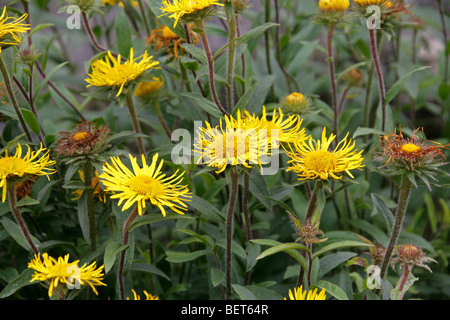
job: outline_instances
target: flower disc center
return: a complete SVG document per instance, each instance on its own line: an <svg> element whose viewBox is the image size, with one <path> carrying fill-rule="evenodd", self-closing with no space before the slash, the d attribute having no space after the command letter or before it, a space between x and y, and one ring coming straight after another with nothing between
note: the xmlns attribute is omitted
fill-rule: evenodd
<svg viewBox="0 0 450 320"><path fill-rule="evenodd" d="M334 170L336 168L338 161L337 157L333 154L327 151L323 151L314 151L307 155L304 160L304 164L305 168L309 171L318 172L326 172L330 170Z"/></svg>
<svg viewBox="0 0 450 320"><path fill-rule="evenodd" d="M410 153L416 153L420 151L421 149L421 147L411 143L407 143L401 147L403 152Z"/></svg>
<svg viewBox="0 0 450 320"><path fill-rule="evenodd" d="M130 179L130 186L131 190L142 196L147 196L154 197L152 196L163 194L165 190L163 185L157 180L151 177L144 175L139 175Z"/></svg>

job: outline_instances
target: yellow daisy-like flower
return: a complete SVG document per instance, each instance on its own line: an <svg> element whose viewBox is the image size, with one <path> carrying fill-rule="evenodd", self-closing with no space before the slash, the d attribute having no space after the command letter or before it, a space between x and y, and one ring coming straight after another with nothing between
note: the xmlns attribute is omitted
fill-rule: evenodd
<svg viewBox="0 0 450 320"><path fill-rule="evenodd" d="M186 16L202 12L202 11L210 8L214 5L225 6L218 0L172 0L172 4L169 0L163 0L161 10L165 13L161 16L165 15L170 14L169 17L175 19L174 28L176 26L180 18Z"/></svg>
<svg viewBox="0 0 450 320"><path fill-rule="evenodd" d="M350 5L350 4L349 0L320 0L319 2L319 6L322 11L344 11L348 9Z"/></svg>
<svg viewBox="0 0 450 320"><path fill-rule="evenodd" d="M111 197L113 199L119 199L119 206L125 201L122 211L126 210L137 202L139 216L143 214L143 210L149 202L160 209L163 216L166 216L166 211L164 207L168 207L178 214L184 214L182 210L186 210L187 206L184 202L189 201L190 193L186 185L178 185L183 178L183 174L178 174L178 169L171 177L166 177L161 170L164 160L158 161L158 154L153 156L150 166L146 163L145 155L142 155L142 168L139 166L135 157L129 155L132 167L132 171L126 167L118 157L111 157L112 164L105 163L103 167L103 173L99 176L105 187L105 191L110 191L114 193Z"/></svg>
<svg viewBox="0 0 450 320"><path fill-rule="evenodd" d="M122 1L118 0L102 0L102 5L109 5L113 6L117 4L117 2L119 2L119 6L122 6L123 8L123 4ZM138 7L139 5L138 1L136 0L131 0L131 5L134 7Z"/></svg>
<svg viewBox="0 0 450 320"><path fill-rule="evenodd" d="M261 117L257 117L249 114L246 110L246 121L259 129L262 130L262 134L268 138L268 145L278 147L281 142L287 142L302 141L307 138L304 127L301 129L302 120L299 115L291 115L285 118L281 108L277 110L274 110L270 120L268 118L270 117L267 112L265 106L263 106L263 111Z"/></svg>
<svg viewBox="0 0 450 320"><path fill-rule="evenodd" d="M28 24L22 22L27 18L27 14L22 15L20 18L9 17L6 10L6 6L4 6L2 13L0 17L0 54L3 45L7 46L16 45L21 43L22 38L21 34L27 32L30 28Z"/></svg>
<svg viewBox="0 0 450 320"><path fill-rule="evenodd" d="M354 0L354 2L361 6L379 5L390 7L392 6L392 2L387 0Z"/></svg>
<svg viewBox="0 0 450 320"><path fill-rule="evenodd" d="M308 290L310 291L303 290L302 286L301 286L294 289L294 294L289 288L289 299L292 300L325 300L326 298L326 293L325 289L322 289L318 294L318 287L313 290ZM288 300L285 297L284 300Z"/></svg>
<svg viewBox="0 0 450 320"><path fill-rule="evenodd" d="M145 289L144 291L143 291L146 297L145 301L146 300L160 300L158 296L149 294ZM140 296L138 295L134 289L132 289L134 300L141 300ZM127 300L130 300L129 296L128 298L127 296Z"/></svg>
<svg viewBox="0 0 450 320"><path fill-rule="evenodd" d="M130 58L122 64L120 55L119 54L116 60L109 50L104 60L99 59L92 63L92 70L85 81L89 83L88 87L92 86L105 87L119 87L119 90L116 96L118 97L122 92L124 88L129 82L134 80L144 73L147 70L157 66L160 62L152 60L153 56L148 55L147 51L141 56L137 58L134 58L134 51L131 47L130 54ZM141 61L137 62L138 58Z"/></svg>
<svg viewBox="0 0 450 320"><path fill-rule="evenodd" d="M228 165L234 166L239 165L249 168L255 164L261 166L264 162L262 157L268 155L268 140L266 136L261 135L261 131L255 126L260 124L249 125L241 115L239 111L236 118L225 116L225 129L221 120L219 126L212 128L210 124L206 121L206 127L199 130L197 139L194 144L194 152L200 155L197 160L197 163L203 162L208 166L217 168L216 174L224 171Z"/></svg>
<svg viewBox="0 0 450 320"><path fill-rule="evenodd" d="M98 173L99 172L95 171L95 175L92 179L92 185L93 195L98 197L98 198L101 202L106 203L106 193L102 188L100 183L99 182L99 178ZM84 189L78 189L73 192L74 199L73 197L72 200L78 200L83 195L84 191ZM81 170L78 171L81 180L85 183L84 172Z"/></svg>
<svg viewBox="0 0 450 320"><path fill-rule="evenodd" d="M315 141L311 137L307 143L294 143L294 151L290 146L290 150L286 150L287 154L291 159L287 162L292 165L286 170L296 172L299 180L320 179L326 180L330 178L335 179L342 179L340 173L345 172L352 178L354 178L350 171L354 169L360 169L365 165L362 165L363 158L361 157L362 151L358 152L354 150L355 142L347 139L348 134L344 139L340 141L333 151L329 151L330 146L336 136L333 133L328 139L326 135L326 129L324 127L321 140Z"/></svg>
<svg viewBox="0 0 450 320"><path fill-rule="evenodd" d="M69 262L69 254L59 258L57 260L45 253L42 254L42 259L40 253L34 256L34 259L28 263L28 268L34 269L35 271L30 282L37 281L49 281L50 283L48 293L49 297L51 297L55 289L60 285L66 285L70 288L76 288L77 285L83 285L88 284L92 289L97 296L98 292L94 286L107 285L102 282L104 274L103 275L104 264L98 268L96 268L96 261L89 265L85 264L81 267L78 266L79 260L73 262Z"/></svg>
<svg viewBox="0 0 450 320"><path fill-rule="evenodd" d="M18 143L14 156L9 156L7 149L4 157L0 157L0 188L3 187L2 198L2 202L5 202L6 198L8 180L25 177L29 175L39 176L52 174L56 172L56 169L47 168L57 162L49 159L49 151L42 147L37 151L31 151L28 145L28 152L23 156L22 146ZM44 153L39 159L38 158L41 153Z"/></svg>

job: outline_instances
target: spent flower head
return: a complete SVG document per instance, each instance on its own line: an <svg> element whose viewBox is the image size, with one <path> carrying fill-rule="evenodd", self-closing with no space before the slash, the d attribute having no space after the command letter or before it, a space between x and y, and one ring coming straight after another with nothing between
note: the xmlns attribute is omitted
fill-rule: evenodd
<svg viewBox="0 0 450 320"><path fill-rule="evenodd" d="M103 151L107 145L107 139L110 132L110 129L104 125L99 125L94 122L85 122L79 123L73 131L69 132L60 132L59 134L61 137L56 143L55 151L64 156L69 157L88 155L96 155Z"/></svg>
<svg viewBox="0 0 450 320"><path fill-rule="evenodd" d="M439 167L445 164L444 161L446 158L443 152L450 146L450 144L443 145L437 142L425 140L422 127L422 138L416 133L421 129L417 127L409 138L405 138L401 130L397 134L397 131L378 137L381 143L376 149L380 150L379 154L374 157L374 160L383 163L376 169L380 172L392 177L398 175L409 174L413 173L423 181L424 181L430 189L430 183L428 177L437 182L436 175L444 177L448 177L449 173L439 168Z"/></svg>
<svg viewBox="0 0 450 320"><path fill-rule="evenodd" d="M13 17L9 17L5 5L2 12L0 16L0 54L2 49L12 46L20 44L22 39L22 33L26 33L30 29L30 25L24 22L28 16L28 14L24 14L18 18Z"/></svg>
<svg viewBox="0 0 450 320"><path fill-rule="evenodd" d="M412 244L400 244L395 247L393 257L391 261L391 265L394 270L396 264L399 263L405 266L410 270L415 266L427 269L428 271L432 272L427 263L432 262L436 262L436 260L430 257L426 256L422 249Z"/></svg>

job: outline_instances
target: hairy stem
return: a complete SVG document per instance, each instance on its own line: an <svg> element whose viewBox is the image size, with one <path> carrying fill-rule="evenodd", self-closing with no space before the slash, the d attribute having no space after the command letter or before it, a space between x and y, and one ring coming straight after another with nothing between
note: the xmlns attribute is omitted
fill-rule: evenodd
<svg viewBox="0 0 450 320"><path fill-rule="evenodd" d="M226 229L226 300L229 300L231 296L231 276L232 244L233 218L235 210L236 201L238 190L238 173L236 167L232 167L230 171L230 191L228 207L227 212L225 225Z"/></svg>
<svg viewBox="0 0 450 320"><path fill-rule="evenodd" d="M93 176L93 167L90 162L86 162L83 166L84 177L85 183L85 198L88 217L89 232L89 236L90 244L91 251L95 251L97 247L97 240L96 223L94 207L94 201L92 184Z"/></svg>
<svg viewBox="0 0 450 320"><path fill-rule="evenodd" d="M145 155L145 149L142 137L140 135L142 132L140 125L139 119L138 119L135 106L133 101L132 92L131 90L127 90L126 93L126 98L127 104L132 121L135 132L138 134L137 139L139 153Z"/></svg>
<svg viewBox="0 0 450 320"><path fill-rule="evenodd" d="M225 10L227 14L229 28L228 33L228 41L230 44L228 50L227 76L228 87L227 90L227 104L228 112L232 110L234 106L234 73L235 63L236 43L234 40L236 37L236 29L237 31L236 22L236 16L234 10L233 2L227 2L228 8Z"/></svg>
<svg viewBox="0 0 450 320"><path fill-rule="evenodd" d="M338 120L339 112L337 102L337 87L335 73L335 66L333 48L332 42L335 25L333 24L329 26L327 38L328 60L329 63L330 77L332 88L332 105L334 112L333 124L334 132L336 136L336 141L338 141Z"/></svg>
<svg viewBox="0 0 450 320"><path fill-rule="evenodd" d="M377 75L379 86L382 113L381 126L381 131L385 131L386 121L386 106L385 102L386 98L386 90L382 71L377 47L377 37L376 32L374 28L369 29L371 51L374 64Z"/></svg>
<svg viewBox="0 0 450 320"><path fill-rule="evenodd" d="M270 53L270 29L266 30L264 34L265 40L266 63L267 67L267 73L272 76L272 69ZM271 12L270 7L271 9L271 5L270 0L265 0L264 12L265 14L265 23L270 22ZM274 90L274 86L272 85L270 89L271 94L271 98L273 99L275 95Z"/></svg>
<svg viewBox="0 0 450 320"><path fill-rule="evenodd" d="M0 54L0 71L3 77L4 82L9 98L18 118L20 124L27 137L27 139L31 142L33 141L30 133L27 127L24 119L20 110L20 108L13 90L12 85L11 79L5 63L2 56Z"/></svg>
<svg viewBox="0 0 450 320"><path fill-rule="evenodd" d="M254 239L252 233L251 228L251 221L249 211L248 203L249 191L249 187L250 173L249 171L245 171L244 176L244 184L242 200L242 204L245 222L246 230L247 241Z"/></svg>
<svg viewBox="0 0 450 320"><path fill-rule="evenodd" d="M19 210L16 205L17 205L17 199L16 184L13 180L8 186L8 196L10 208L13 214L16 221L20 228L30 247L34 254L38 254L39 252L37 248L33 242L27 226Z"/></svg>
<svg viewBox="0 0 450 320"><path fill-rule="evenodd" d="M164 118L160 108L159 102L155 99L154 99L152 103L153 107L158 118L165 132L169 139L171 139L171 132Z"/></svg>
<svg viewBox="0 0 450 320"><path fill-rule="evenodd" d="M402 178L401 186L400 187L397 208L393 229L390 238L388 246L386 249L385 255L383 261L381 265L381 269L380 274L381 278L385 277L393 251L397 242L402 226L404 218L408 204L409 198L412 188L412 184L409 179L405 174Z"/></svg>
<svg viewBox="0 0 450 320"><path fill-rule="evenodd" d="M223 107L217 95L215 83L214 61L213 61L210 47L208 39L205 28L204 21L202 20L200 25L201 29L202 29L200 33L207 60L208 66L209 79L211 91L214 101L216 104L218 108L224 115L228 114L226 110Z"/></svg>
<svg viewBox="0 0 450 320"><path fill-rule="evenodd" d="M118 279L119 289L120 299L123 300L125 299L124 281L123 276L124 278L124 266L126 249L121 252L119 263L118 274ZM138 207L136 207L130 214L128 218L125 222L123 228L123 245L127 245L128 244L129 236L129 228L132 222L135 220L138 215Z"/></svg>

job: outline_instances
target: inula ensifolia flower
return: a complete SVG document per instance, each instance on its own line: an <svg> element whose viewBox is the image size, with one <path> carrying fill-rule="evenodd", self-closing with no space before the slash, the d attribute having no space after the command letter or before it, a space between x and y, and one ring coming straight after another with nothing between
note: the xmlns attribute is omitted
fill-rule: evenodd
<svg viewBox="0 0 450 320"><path fill-rule="evenodd" d="M355 178L350 171L356 169L361 170L363 161L362 152L355 149L355 142L346 137L338 143L334 150L330 149L331 144L335 138L335 134L331 134L329 138L326 135L326 127L322 132L322 139L316 141L311 138L306 142L297 142L293 143L293 148L290 144L286 152L290 159L288 162L291 166L286 170L296 172L299 180L310 180L319 179L323 180L334 179L342 179L342 175L345 171L351 178Z"/></svg>
<svg viewBox="0 0 450 320"><path fill-rule="evenodd" d="M216 5L221 6L225 5L219 0L163 0L162 3L161 11L165 13L161 16L169 14L169 17L175 19L174 26L175 28L181 18L184 23L191 22L204 19L211 15Z"/></svg>
<svg viewBox="0 0 450 320"><path fill-rule="evenodd" d="M83 266L79 266L79 259L73 262L69 262L69 254L58 258L57 260L45 253L41 255L40 253L35 255L33 260L28 263L28 268L35 270L35 271L30 282L38 281L45 282L49 282L48 296L52 297L54 290L59 287L74 288L79 285L89 285L97 296L98 292L95 286L107 286L102 282L104 275L103 271L104 267L103 265L97 268L95 261L88 266L86 262Z"/></svg>
<svg viewBox="0 0 450 320"><path fill-rule="evenodd" d="M95 169L95 173L92 179L92 191L93 195L97 197L101 202L106 203L106 193L102 187L102 186L99 180L99 176L97 171ZM76 200L80 199L84 192L84 188L80 189L76 189L73 193L74 198L72 198L72 200ZM79 169L78 173L82 182L84 183L85 182L84 171L80 170Z"/></svg>
<svg viewBox="0 0 450 320"><path fill-rule="evenodd" d="M129 59L122 63L120 54L116 59L109 50L104 60L100 59L95 60L91 65L92 69L85 81L89 83L88 87L94 86L101 87L107 87L113 89L119 89L116 96L118 97L129 83L141 76L146 71L157 66L159 62L153 60L153 56L148 55L147 51L139 57L135 58L133 47L130 51Z"/></svg>
<svg viewBox="0 0 450 320"><path fill-rule="evenodd" d="M22 33L26 33L30 28L29 24L22 22L26 20L28 15L24 14L19 18L9 17L5 5L2 12L0 16L0 54L3 48L20 44L22 39Z"/></svg>
<svg viewBox="0 0 450 320"><path fill-rule="evenodd" d="M205 127L200 128L197 133L197 137L194 144L194 152L198 154L197 163L203 162L208 166L217 168L216 174L225 170L227 166L235 166L240 165L249 168L256 164L260 166L266 161L265 157L269 155L267 135L263 135L259 129L260 123L248 123L239 110L236 116L225 116L225 125L220 118L220 126L212 127L207 121Z"/></svg>
<svg viewBox="0 0 450 320"><path fill-rule="evenodd" d="M136 204L139 215L142 215L148 204L150 204L159 208L163 216L166 216L166 207L179 214L183 214L187 207L185 202L190 200L191 194L187 186L181 183L184 177L184 172L177 171L172 175L167 177L162 170L164 159L158 160L158 154L154 154L150 165L147 164L145 156L141 155L142 163L140 167L136 158L131 155L129 157L131 164L131 170L125 166L119 157L111 157L111 164L107 163L103 164L103 172L100 176L101 181L105 187L105 191L112 193L111 199L119 199L119 207L123 202L122 212Z"/></svg>
<svg viewBox="0 0 450 320"><path fill-rule="evenodd" d="M160 300L158 296L154 295L153 295L149 293L145 290L143 292L146 298L145 300ZM134 300L141 300L140 296L138 295L134 289L132 289L133 296ZM128 298L127 296L127 300L130 300L129 296Z"/></svg>
<svg viewBox="0 0 450 320"><path fill-rule="evenodd" d="M348 0L320 0L319 2L319 6L322 11L344 11L348 9L350 5L350 1Z"/></svg>
<svg viewBox="0 0 450 320"><path fill-rule="evenodd" d="M49 151L41 146L39 150L35 151L31 151L29 146L27 146L28 150L26 154L23 154L22 144L18 143L16 149L15 155L9 155L8 150L5 151L5 155L0 157L0 188L3 188L2 197L2 202L5 202L7 191L7 185L11 180L14 184L19 180L26 179L31 177L47 175L47 176L56 172L56 169L49 168L57 162L50 160Z"/></svg>
<svg viewBox="0 0 450 320"><path fill-rule="evenodd" d="M290 288L289 291L289 299L292 300L326 300L326 293L325 289L322 289L318 294L318 287L313 290L303 290L302 286L299 287L295 288L293 293ZM288 298L284 298L285 301Z"/></svg>
<svg viewBox="0 0 450 320"><path fill-rule="evenodd" d="M61 137L56 143L55 151L64 156L76 156L93 154L97 154L104 150L107 145L107 139L110 132L110 129L103 125L98 125L93 122L83 122L78 124L74 130L70 132L60 132L59 134Z"/></svg>

